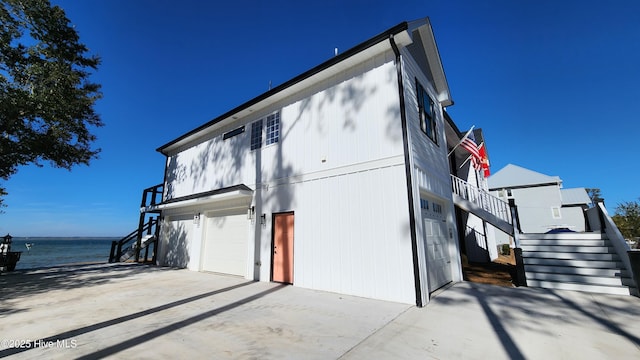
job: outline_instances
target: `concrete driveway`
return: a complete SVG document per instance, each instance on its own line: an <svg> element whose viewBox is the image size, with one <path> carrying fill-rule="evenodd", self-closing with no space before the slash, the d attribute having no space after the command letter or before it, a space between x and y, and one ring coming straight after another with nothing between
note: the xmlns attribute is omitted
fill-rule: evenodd
<svg viewBox="0 0 640 360"><path fill-rule="evenodd" d="M640 359L640 298L602 295L520 288L515 289L461 282L443 291L425 308L323 292L270 283L252 282L234 277L132 264L98 264L16 272L0 275L0 357L31 358L145 358L268 359L485 359L525 359L601 358Z"/></svg>

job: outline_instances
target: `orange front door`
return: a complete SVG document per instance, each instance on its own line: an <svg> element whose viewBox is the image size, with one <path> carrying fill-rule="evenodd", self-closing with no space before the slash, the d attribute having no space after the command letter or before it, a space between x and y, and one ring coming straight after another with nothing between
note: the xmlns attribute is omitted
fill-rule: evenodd
<svg viewBox="0 0 640 360"><path fill-rule="evenodd" d="M293 252L294 230L294 213L273 214L273 242L272 265L272 281L293 284Z"/></svg>

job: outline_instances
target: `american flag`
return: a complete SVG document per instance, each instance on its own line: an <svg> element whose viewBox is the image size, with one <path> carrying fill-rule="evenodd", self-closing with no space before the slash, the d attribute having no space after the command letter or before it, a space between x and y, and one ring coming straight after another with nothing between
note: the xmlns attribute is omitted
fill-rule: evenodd
<svg viewBox="0 0 640 360"><path fill-rule="evenodd" d="M475 169L479 169L482 163L482 159L480 155L478 146L475 141L475 138L471 130L466 137L461 141L460 146L462 147L471 153L471 162Z"/></svg>

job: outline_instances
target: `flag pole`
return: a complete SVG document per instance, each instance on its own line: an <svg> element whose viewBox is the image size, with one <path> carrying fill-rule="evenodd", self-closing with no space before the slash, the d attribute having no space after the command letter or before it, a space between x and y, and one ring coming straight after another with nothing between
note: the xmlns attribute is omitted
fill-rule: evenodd
<svg viewBox="0 0 640 360"><path fill-rule="evenodd" d="M459 167L460 170L470 159L471 159L472 155L469 155Z"/></svg>
<svg viewBox="0 0 640 360"><path fill-rule="evenodd" d="M450 156L457 148L470 134L473 129L474 129L475 125L472 125L470 129L467 132L460 140L452 149L448 154L447 156Z"/></svg>

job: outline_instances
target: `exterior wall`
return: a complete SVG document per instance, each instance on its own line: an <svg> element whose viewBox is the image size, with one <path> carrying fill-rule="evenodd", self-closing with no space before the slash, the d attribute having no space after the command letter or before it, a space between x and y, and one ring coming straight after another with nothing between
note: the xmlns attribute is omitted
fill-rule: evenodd
<svg viewBox="0 0 640 360"><path fill-rule="evenodd" d="M267 225L262 228L257 243L262 245L258 252L261 264L259 278L268 280L271 260L271 214L293 210L295 215L294 254L294 285L302 287L407 303L415 303L411 246L409 233L408 210L406 204L406 186L403 164L399 164L350 173L344 173L326 178L279 185L263 189L256 199L262 196L263 206L262 211L267 214Z"/></svg>
<svg viewBox="0 0 640 360"><path fill-rule="evenodd" d="M561 212L561 218L555 220L552 215L552 207L561 208L560 191L559 186L540 186L536 187L513 189L511 191L517 205L521 228L524 233L544 233L552 228L565 225L566 220L562 218L562 209Z"/></svg>
<svg viewBox="0 0 640 360"><path fill-rule="evenodd" d="M244 184L255 190L249 206L255 206L255 219L247 221L249 241L248 263L253 264L246 277L269 282L271 269L272 214L294 211L294 285L303 287L414 304L415 296L400 112L394 53L390 50L362 64L264 109L256 109L251 116L219 129L211 139L168 156L165 190L165 200L240 184ZM223 204L212 203L190 208L182 218L167 214L159 254L160 264L176 265L183 264L166 257L181 246L174 244L175 235L189 250L187 260L189 269L200 270L202 243L206 230L193 226L193 214L207 214L224 208ZM280 142L250 151L251 123L276 111L280 111ZM246 126L244 133L226 140L222 139L224 133L242 125ZM262 214L266 214L266 224L262 225L259 219Z"/></svg>
<svg viewBox="0 0 640 360"><path fill-rule="evenodd" d="M438 199L445 203L445 215L450 237L450 241L448 245L451 262L452 281L462 281L462 275L457 238L452 235L457 233L450 180L446 141L444 131L444 118L442 114L443 109L437 100L438 98L430 82L406 49L402 49L404 94L405 100L411 168L413 183L414 212L418 218L420 214L420 195L426 196ZM436 144L423 133L420 127L417 98L416 77L434 101L438 144ZM423 225L421 219L416 219L416 229L418 241L419 265L423 299L428 299L429 288L427 283L426 264L426 245L420 234L423 234Z"/></svg>
<svg viewBox="0 0 640 360"><path fill-rule="evenodd" d="M193 256L191 252L191 247L194 237L193 214L181 214L183 215L165 216L162 224L158 246L159 252L157 257L159 265L163 266L180 267L186 267L191 263L190 260Z"/></svg>
<svg viewBox="0 0 640 360"><path fill-rule="evenodd" d="M561 213L562 219L560 219L563 224L566 224L569 229L578 232L582 232L586 231L586 220L585 216L584 211L582 207L576 206L570 207L561 207Z"/></svg>
<svg viewBox="0 0 640 360"><path fill-rule="evenodd" d="M249 186L312 173L319 172L391 157L402 154L402 134L400 124L398 97L393 53L389 51L355 68L345 70L339 75L264 109L257 109L252 116L222 128L209 140L168 157L167 162L167 181L165 200L243 183ZM280 142L255 151L250 150L251 123L276 111L281 111L281 135ZM245 133L223 141L223 133L245 125Z"/></svg>

